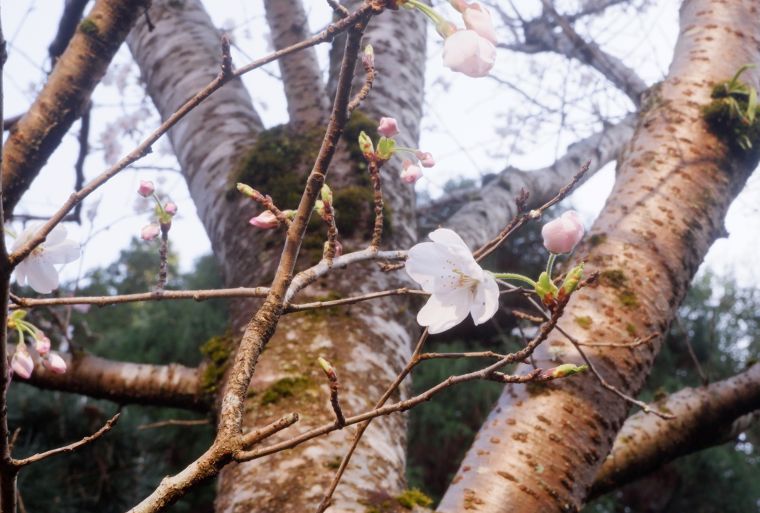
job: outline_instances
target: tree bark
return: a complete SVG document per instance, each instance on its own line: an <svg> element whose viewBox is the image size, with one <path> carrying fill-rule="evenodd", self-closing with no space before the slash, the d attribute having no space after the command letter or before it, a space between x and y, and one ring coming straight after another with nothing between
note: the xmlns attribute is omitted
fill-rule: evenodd
<svg viewBox="0 0 760 513"><path fill-rule="evenodd" d="M99 0L87 16L79 25L67 48L58 60L46 84L28 111L15 125L4 146L4 158L2 164L2 176L4 193L2 206L7 220L23 194L49 158L73 123L80 115L88 103L92 92L104 75L111 60L137 19L150 4L150 0L123 0L113 1Z"/></svg>
<svg viewBox="0 0 760 513"><path fill-rule="evenodd" d="M391 301L353 306L346 310L290 315L283 319L256 367L244 425L251 429L285 412L298 411L302 420L282 436L333 419L326 382L315 362L319 355L333 361L341 381L340 400L347 412L359 412L372 406L405 363L411 340L404 307ZM236 286L266 281L279 254L281 231L254 232L245 222L255 210L250 200L228 195L231 175L243 155L252 148L262 131L243 85L236 81L220 89L169 134L228 284ZM155 2L150 16L156 27L152 33L141 22L128 41L147 83L148 90L163 118L216 73L219 64L216 33L198 1L186 1L180 10L167 1ZM348 432L339 432L299 448L258 461L229 466L220 474L217 510L302 511L315 507L332 475L334 462L346 451L351 438ZM388 12L372 20L365 37L375 48L377 70L376 90L360 108L372 120L384 115L397 115L403 134L399 144L415 147L418 134L424 82L422 66L425 48L425 19L408 12ZM404 487L405 418L400 415L377 419L367 433L335 497L333 511L363 511L359 502L384 494L398 494ZM388 244L406 246L415 239L413 190L397 179L399 163L394 160L385 171L384 189L389 223L394 227L386 240ZM337 273L308 290L307 296L346 295L397 285L396 276L381 273L374 264ZM354 165L333 166L328 179L336 194L363 181ZM235 330L245 325L256 303L239 301L234 304L231 321ZM372 227L342 238L346 251L366 244Z"/></svg>
<svg viewBox="0 0 760 513"><path fill-rule="evenodd" d="M612 449L600 469L590 493L590 498L595 498L647 474L678 457L731 440L737 436L736 427L737 419L756 410L760 410L760 364L756 364L743 373L705 387L684 389L657 403L657 407L674 415L675 419L667 420L640 412L627 419L616 438ZM740 422L738 426L747 428Z"/></svg>
<svg viewBox="0 0 760 513"><path fill-rule="evenodd" d="M724 232L723 221L726 210L758 160L735 153L708 130L700 108L710 102L711 84L730 79L743 64L759 60L758 46L747 41L758 41L757 8L752 0L725 1L689 0L681 8L681 31L668 77L663 83L652 106L641 114L636 133L619 163L617 182L578 259L587 261L587 271L601 271L600 285L577 293L566 310L560 327L582 341L633 341L635 336L657 332L664 333L694 274L711 243ZM581 506L629 406L616 395L602 388L590 374L539 387L508 386L478 435L438 509L442 512L470 510L484 512L542 512L575 510ZM605 379L624 393L634 394L641 388L662 341L630 348L586 348L586 352ZM570 363L581 360L565 337L556 332L534 356L538 367L554 366L553 358ZM757 76L748 74L743 78L757 88Z"/></svg>

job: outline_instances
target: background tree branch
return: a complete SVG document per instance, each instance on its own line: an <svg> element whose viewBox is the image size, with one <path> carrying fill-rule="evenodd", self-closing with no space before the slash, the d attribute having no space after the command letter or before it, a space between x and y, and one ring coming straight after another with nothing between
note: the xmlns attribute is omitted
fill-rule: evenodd
<svg viewBox="0 0 760 513"><path fill-rule="evenodd" d="M319 68L316 52L313 47L277 60L280 70L288 106L289 124L295 129L317 125L327 117L330 108L323 78ZM275 49L283 48L307 38L310 34L308 21L302 0L265 0L264 5L272 39Z"/></svg>
<svg viewBox="0 0 760 513"><path fill-rule="evenodd" d="M66 361L67 371L63 374L56 374L47 370L38 362L31 377L26 380L16 377L18 381L40 388L80 394L99 399L105 399L121 404L141 404L189 409L204 412L210 409L211 397L203 390L202 379L204 368L191 368L176 364L160 365L142 364L109 360L83 352L60 355ZM15 346L9 346L9 352L13 352Z"/></svg>
<svg viewBox="0 0 760 513"><path fill-rule="evenodd" d="M590 498L600 496L649 473L675 458L733 439L748 426L745 421L747 415L760 408L760 364L754 364L751 368L740 374L705 387L683 389L656 403L657 407L676 416L672 421L639 412L627 419L618 433L610 453L605 460L589 493Z"/></svg>

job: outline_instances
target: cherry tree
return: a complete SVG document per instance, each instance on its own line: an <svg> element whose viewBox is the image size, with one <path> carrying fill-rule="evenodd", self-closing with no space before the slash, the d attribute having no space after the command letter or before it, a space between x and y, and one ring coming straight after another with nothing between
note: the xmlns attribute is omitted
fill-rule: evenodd
<svg viewBox="0 0 760 513"><path fill-rule="evenodd" d="M357 511L430 505L399 503L405 489L405 419L403 412L464 381L493 380L506 386L436 511L568 511L676 457L736 435L760 404L759 365L702 389L686 389L653 406L635 399L659 350L663 336L711 243L722 234L725 213L758 161L757 71L747 65L758 61L757 9L752 1L685 0L680 11L680 30L667 77L651 87L628 65L579 32L580 22L624 4L618 0L591 0L567 5L541 0L530 19L500 2L488 6L456 0L432 7L420 0L329 1L334 21L312 34L306 8L300 0L263 1L275 51L241 65L232 62L229 37L217 30L200 0L97 0L68 2L52 52L56 64L29 109L11 124L2 152L2 216L10 228L24 193L77 120L88 120L89 99L121 44L126 43L162 121L104 172L79 185L53 215L0 243L3 338L0 342L2 373L36 386L128 403L178 407L210 412L217 426L212 445L184 470L161 481L131 512L164 511L202 481L218 476L217 511ZM413 183L435 165L435 156L419 148L429 30L443 40L442 62L452 72L487 81L495 61L517 53L552 52L589 67L629 100L633 111L572 144L550 167L533 170L506 169L474 190L454 192L417 210ZM136 192L156 205L141 238L160 241L156 289L124 296L64 297L15 294L10 280L46 295L59 286L56 265L78 258L78 245L68 239L62 223L78 218L82 203L97 189L144 157L167 135L228 287L214 290L167 290L167 251L177 206L146 180ZM217 298L232 298L229 334L215 339L216 357L195 368L110 361L91 354L58 354L25 312L42 307ZM514 353L432 353L425 348L427 338L463 322L479 325L491 318L505 293L523 298L535 327L524 348ZM10 381L3 380L0 416L0 502L3 511L17 511L16 478L25 467L95 442L117 426L118 414L90 437L25 458L14 458L5 402ZM616 185L588 234L574 212L540 222L543 215L589 176L614 160ZM547 268L535 277L487 267L483 260L527 224L542 222ZM285 126L265 127L241 76L277 61L289 117ZM416 367L434 358L476 358L484 363L478 371L452 376L421 394L411 395L409 381ZM328 71L320 69L315 46L331 44Z"/></svg>

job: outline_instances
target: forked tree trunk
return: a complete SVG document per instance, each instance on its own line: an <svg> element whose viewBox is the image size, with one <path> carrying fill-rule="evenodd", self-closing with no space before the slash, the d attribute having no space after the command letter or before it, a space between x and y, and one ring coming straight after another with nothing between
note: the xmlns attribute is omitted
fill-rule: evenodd
<svg viewBox="0 0 760 513"><path fill-rule="evenodd" d="M700 108L710 102L711 85L731 78L742 65L760 61L757 2L750 0L686 0L681 9L681 31L668 77L657 91L652 105L641 113L636 133L619 163L616 184L577 259L587 260L587 271L600 271L600 285L579 292L567 309L560 326L579 340L589 342L633 342L634 337L656 332L664 333L698 266L714 239L724 233L723 220L729 205L758 161L738 154L707 130ZM630 406L600 385L590 374L539 386L506 388L466 456L438 510L445 513L466 511L532 513L576 510L582 503ZM644 382L662 342L658 340L651 344L632 348L585 348L588 355L606 380L627 394L636 394ZM538 367L552 367L559 361L581 362L579 356L562 334L554 333L535 355ZM757 88L757 75L746 73L743 78Z"/></svg>
<svg viewBox="0 0 760 513"><path fill-rule="evenodd" d="M297 411L302 420L283 436L333 420L325 380L315 362L322 355L334 363L341 381L341 401L347 414L369 409L403 366L410 353L409 317L404 302L386 301L339 310L286 316L258 362L251 389L245 428L253 428L286 412ZM193 197L223 269L228 286L264 284L280 254L282 232L256 232L245 224L255 210L249 203L227 194L241 156L253 146L262 129L243 86L236 80L215 94L170 134ZM155 2L150 16L157 28L151 33L143 23L130 37L130 47L146 79L149 93L164 117L218 71L219 37L197 0L179 6L171 1ZM227 466L219 478L217 511L302 512L315 507L333 474L336 463L348 447L353 431L348 429L287 452L243 464ZM361 110L373 120L389 114L399 118L402 134L399 143L405 146L416 146L421 115L426 25L421 17L404 11L385 13L371 21L365 39L375 47L378 76L374 92ZM385 494L396 495L404 488L405 450L405 420L401 414L376 420L366 434L329 511L364 511L363 502ZM415 238L413 190L396 179L400 162L394 160L384 172L387 213L392 229L384 245L407 247ZM396 285L397 277L381 273L375 264L339 272L308 290L309 296L344 296ZM355 166L334 167L327 178L338 196L343 188L367 182L357 174ZM255 309L255 302L234 302L231 322L234 328L243 327ZM343 243L349 251L365 244L371 229L365 224Z"/></svg>

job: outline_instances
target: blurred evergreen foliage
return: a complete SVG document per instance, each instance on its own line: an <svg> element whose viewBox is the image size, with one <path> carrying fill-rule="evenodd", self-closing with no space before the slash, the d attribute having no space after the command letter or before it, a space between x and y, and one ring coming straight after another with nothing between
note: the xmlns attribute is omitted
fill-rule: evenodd
<svg viewBox="0 0 760 513"><path fill-rule="evenodd" d="M19 477L19 489L26 510L32 512L55 511L61 513L87 512L100 513L123 512L147 496L164 476L177 472L198 456L211 442L213 435L211 424L198 426L169 426L146 429L138 427L163 420L203 418L197 413L160 408L131 405L123 408L121 418L114 429L95 443L72 454L57 456L23 469ZM199 302L175 301L123 304L100 308L94 306L86 314L62 307L54 309L60 320L71 314L71 345L102 357L133 362L161 364L175 362L194 367L202 361L199 346L210 337L224 332L227 324L226 305L221 300ZM41 391L15 382L9 392L9 421L11 430L20 428L13 453L20 457L73 442L99 429L119 408L113 403L60 392ZM147 291L154 287L158 269L157 246L134 240L116 263L88 275L77 295L122 294ZM193 273L178 274L175 255L171 255L168 288L185 289L215 288L223 285L212 256L200 258ZM213 482L199 488L176 505L172 512L211 512L214 493ZM50 312L40 311L32 313L45 325L49 319ZM51 336L55 344L63 335Z"/></svg>

